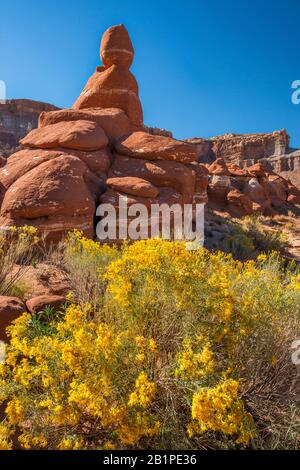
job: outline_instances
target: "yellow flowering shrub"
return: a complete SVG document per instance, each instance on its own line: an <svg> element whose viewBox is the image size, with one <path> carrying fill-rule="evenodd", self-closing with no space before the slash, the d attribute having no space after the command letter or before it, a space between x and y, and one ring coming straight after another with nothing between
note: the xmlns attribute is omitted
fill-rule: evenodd
<svg viewBox="0 0 300 470"><path fill-rule="evenodd" d="M204 432L210 430L223 433L227 435L233 435L237 436L237 443L247 444L250 438L254 436L254 424L252 416L246 412L243 401L238 398L238 383L236 380L228 379L212 388L201 388L194 394L192 402L192 415L193 421L189 427L188 432L191 437L195 434Z"/></svg>
<svg viewBox="0 0 300 470"><path fill-rule="evenodd" d="M187 251L184 243L155 240L138 241L119 250L84 239L81 234L72 234L67 244L66 253L71 271L81 261L90 267L81 283L86 285L79 296L78 283L69 297L70 304L63 315L52 316L45 327L37 327L37 319L26 313L9 328L10 339L5 363L0 370L0 401L5 404L6 416L0 427L0 447L10 448L14 434L23 448L76 449L151 448L200 448L219 446L219 442L230 442L232 446L249 446L259 433L261 425L256 427L257 407L252 417L252 403L260 389L260 397L282 396L283 384L287 388L293 383L286 366L288 347L299 329L300 294L295 267L285 268L276 254L261 257L257 260L242 263L223 253L213 253L203 249ZM89 299L87 285L91 277L99 283L99 291L94 290Z"/></svg>
<svg viewBox="0 0 300 470"><path fill-rule="evenodd" d="M3 440L7 441L8 433L17 428L22 431L18 439L23 448L43 448L49 444L50 448L68 449L101 447L108 439L122 447L124 443L132 445L137 443L144 436L152 436L157 433L159 424L149 409L154 399L156 387L148 378L135 359L138 352L138 345L131 340L127 331L117 331L114 327L92 317L88 311L83 310L75 305L71 305L67 308L65 318L50 325L52 329L47 336L36 336L32 328L30 314L25 314L16 320L14 325L10 327L11 340L6 359L7 368L2 369L2 391L7 383L6 409L7 419ZM94 442L90 442L89 437L93 433L97 436ZM132 369L132 363L136 363L136 369ZM14 398L8 398L11 392Z"/></svg>

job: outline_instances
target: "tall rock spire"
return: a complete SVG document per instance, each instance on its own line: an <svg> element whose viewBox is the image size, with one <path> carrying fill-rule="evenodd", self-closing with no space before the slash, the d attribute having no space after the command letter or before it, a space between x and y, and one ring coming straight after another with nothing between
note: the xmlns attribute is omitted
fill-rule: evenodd
<svg viewBox="0 0 300 470"><path fill-rule="evenodd" d="M120 65L125 67L129 69L133 61L134 54L134 50L128 33L124 25L122 24L120 25L112 26L103 34L100 46L100 57L105 67L107 68L113 65Z"/></svg>
<svg viewBox="0 0 300 470"><path fill-rule="evenodd" d="M106 108L118 108L123 110L128 117L133 128L140 128L143 124L143 117L142 108L138 94L138 86L136 80L129 70L133 60L134 52L132 44L128 33L124 25L117 25L109 28L103 35L100 47L100 56L104 66L98 66L95 72L89 79L81 94L72 107L76 109L93 108L97 107Z"/></svg>

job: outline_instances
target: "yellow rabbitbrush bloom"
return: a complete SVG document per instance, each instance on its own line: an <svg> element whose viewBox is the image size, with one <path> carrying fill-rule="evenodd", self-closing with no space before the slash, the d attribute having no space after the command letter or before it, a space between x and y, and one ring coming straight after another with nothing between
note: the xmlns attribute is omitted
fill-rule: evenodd
<svg viewBox="0 0 300 470"><path fill-rule="evenodd" d="M59 450L81 450L85 448L85 444L83 439L82 438L70 437L65 437L59 442L58 447Z"/></svg>
<svg viewBox="0 0 300 470"><path fill-rule="evenodd" d="M16 424L20 422L24 417L25 408L19 399L15 398L8 403L5 410L6 414L8 415L10 424Z"/></svg>
<svg viewBox="0 0 300 470"><path fill-rule="evenodd" d="M128 331L117 331L115 327L104 322L93 320L88 312L75 305L71 305L67 308L65 318L52 325L53 329L49 336L34 336L31 331L32 325L30 317L26 314L11 327L12 345L8 348L7 363L15 367L12 374L8 365L3 366L3 386L9 376L16 393L22 396L22 390L28 390L23 401L18 398L14 398L8 402L6 409L8 419L6 427L7 437L15 426L21 430L19 441L23 448L41 448L45 446L63 449L84 448L89 429L97 425L100 429L98 446L102 447L102 441L117 440L118 445L135 444L144 436L153 436L158 430L158 422L146 410L154 396L155 386L136 371L130 368L140 348L128 335ZM136 407L144 409L143 414L132 413L133 400L129 406L129 396L136 392ZM76 438L65 436L65 430L72 427L79 429L83 424L83 429ZM39 423L46 438L49 433L51 437L49 444L41 440L41 433L37 433L33 422ZM146 339L148 356L156 349L155 341ZM8 437L3 439L2 446L6 447L11 445ZM28 425L25 419L26 415L33 431L28 431ZM122 370L127 367L126 373L122 379ZM60 430L54 434L51 430L56 427ZM120 369L120 360L123 364Z"/></svg>
<svg viewBox="0 0 300 470"><path fill-rule="evenodd" d="M293 290L300 291L300 274L296 275L298 276L293 276L291 279L291 281L287 288L289 288Z"/></svg>
<svg viewBox="0 0 300 470"><path fill-rule="evenodd" d="M129 403L128 401L129 406L137 406L145 409L149 407L153 400L156 390L156 384L150 381L147 376L143 370L140 374L136 380L135 385L135 391L131 393L129 399Z"/></svg>
<svg viewBox="0 0 300 470"><path fill-rule="evenodd" d="M0 424L0 450L12 450L11 434L12 435L13 434L10 428L4 424Z"/></svg>
<svg viewBox="0 0 300 470"><path fill-rule="evenodd" d="M72 257L76 257L76 270L83 259L90 261L88 275L82 270L82 285L88 286L91 274L102 297L78 301L76 286L63 315L56 315L48 322L26 313L8 329L10 336L5 363L1 365L0 398L6 405L6 418L0 429L0 446L10 449L13 435L20 436L21 447L55 449L150 448L182 448L183 444L194 448L198 445L214 448L222 440L232 446L247 446L255 432L253 418L246 412L247 404L255 400L250 384L253 379L263 391L263 383L280 395L282 382L277 386L274 374L274 357L283 357L299 327L300 294L295 270L283 271L275 257L243 263L233 260L231 256L206 250L186 251L184 243L159 240L144 240L115 250L86 239L80 234L73 234L67 242L66 256L72 265Z"/></svg>
<svg viewBox="0 0 300 470"><path fill-rule="evenodd" d="M238 397L238 381L229 379L212 388L204 388L199 390L194 394L192 404L192 417L194 421L189 428L189 433L191 437L195 434L204 432L209 430L219 432L228 435L237 435L237 442L246 445L255 434L254 429L255 429L253 419L251 415L245 411L244 404Z"/></svg>
<svg viewBox="0 0 300 470"><path fill-rule="evenodd" d="M189 380L195 379L199 379L210 374L214 371L214 355L208 342L199 352L195 352L195 348L198 346L197 341L193 343L191 339L185 339L183 342L182 350L179 352L177 360L177 367L175 371L175 375Z"/></svg>
<svg viewBox="0 0 300 470"><path fill-rule="evenodd" d="M27 433L22 433L18 438L19 443L21 444L24 449L34 449L38 448L39 449L43 449L47 447L47 441L46 437L42 434L38 436L32 436L31 434Z"/></svg>

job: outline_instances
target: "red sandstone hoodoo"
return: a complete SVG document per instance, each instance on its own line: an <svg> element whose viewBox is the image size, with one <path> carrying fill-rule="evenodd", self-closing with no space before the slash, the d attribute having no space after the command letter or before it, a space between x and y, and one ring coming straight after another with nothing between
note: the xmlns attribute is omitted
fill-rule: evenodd
<svg viewBox="0 0 300 470"><path fill-rule="evenodd" d="M98 203L112 202L117 208L120 195L127 195L129 205L135 202L143 202L148 208L151 203L184 204L206 203L208 199L211 206L228 212L235 217L259 211L270 215L279 207L300 203L300 191L289 182L261 165L255 165L243 170L232 162L228 164L222 159L217 159L210 166L202 163L195 143L175 140L166 133L155 134L152 129L143 125L142 107L139 99L137 82L129 69L133 61L134 51L127 31L122 24L110 28L104 33L100 48L102 63L90 78L72 108L41 113L38 127L21 140L24 149L12 155L0 171L0 226L4 228L11 225L34 225L51 240L59 240L71 229L80 229L89 237L94 237L94 217ZM216 149L225 148L223 142L215 145Z"/></svg>

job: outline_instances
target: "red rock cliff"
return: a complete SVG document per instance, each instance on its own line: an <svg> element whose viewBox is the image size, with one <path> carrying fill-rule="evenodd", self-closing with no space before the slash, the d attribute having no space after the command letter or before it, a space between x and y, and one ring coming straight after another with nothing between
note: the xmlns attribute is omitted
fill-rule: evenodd
<svg viewBox="0 0 300 470"><path fill-rule="evenodd" d="M44 111L48 111L57 110L58 108L50 104L26 99L12 99L0 104L0 155L6 157L15 152L19 145L19 140L23 138L28 132L37 127L40 113Z"/></svg>

